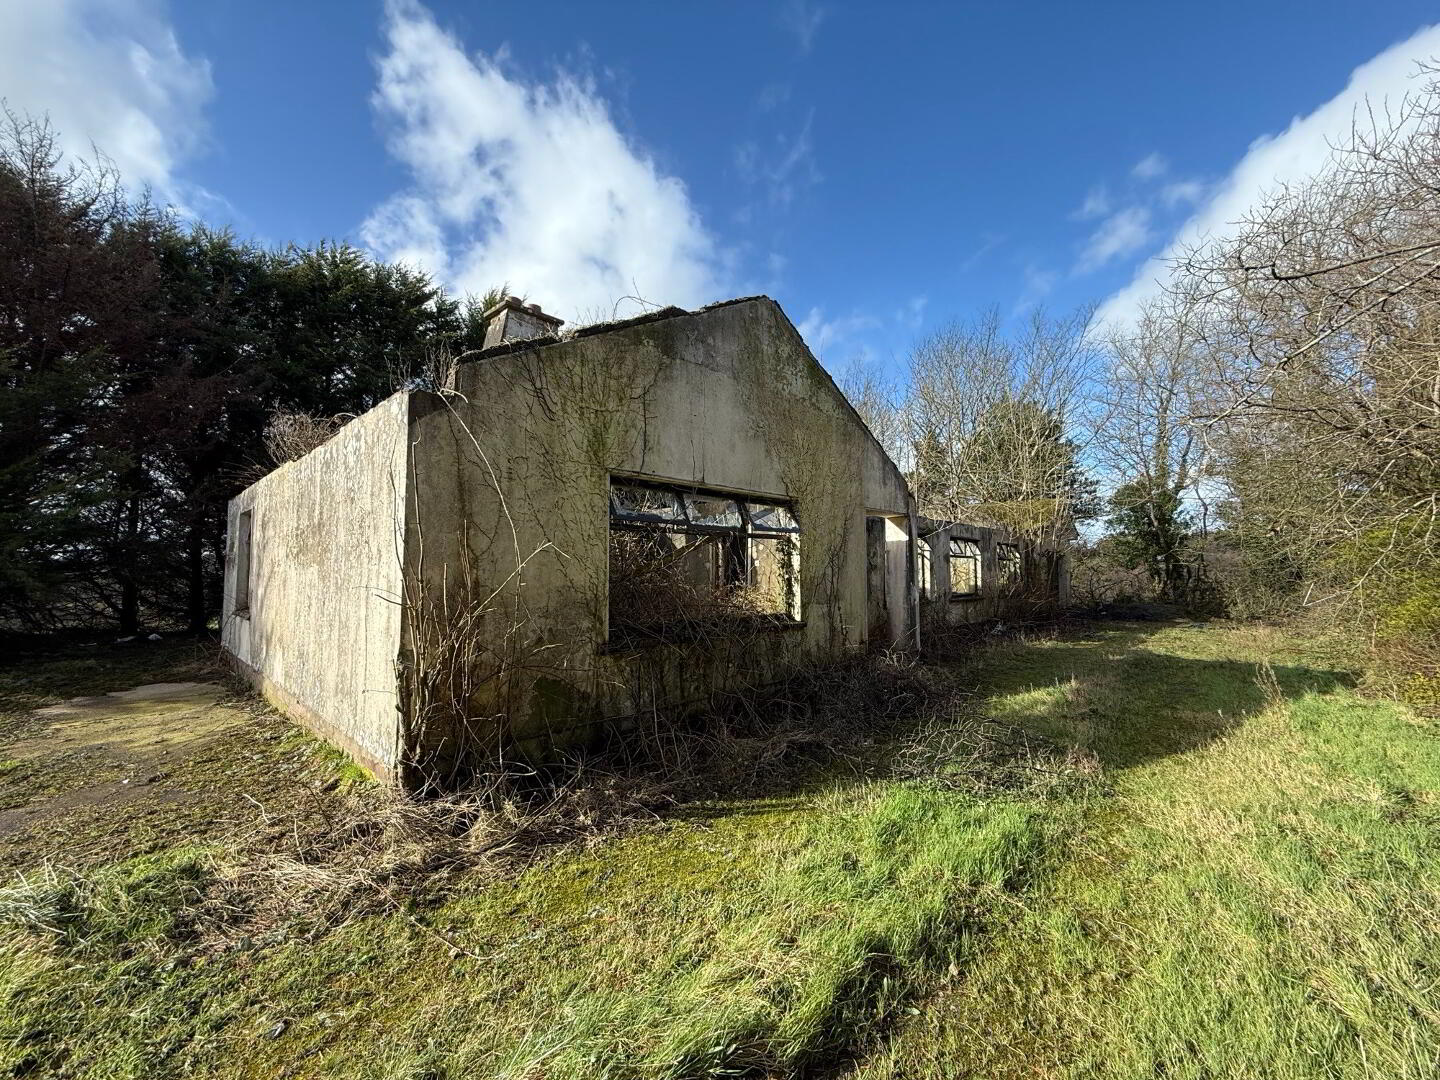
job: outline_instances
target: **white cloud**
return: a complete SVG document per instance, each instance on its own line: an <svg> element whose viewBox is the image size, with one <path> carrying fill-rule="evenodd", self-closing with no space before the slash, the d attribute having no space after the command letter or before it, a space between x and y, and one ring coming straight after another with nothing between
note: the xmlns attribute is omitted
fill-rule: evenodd
<svg viewBox="0 0 1440 1080"><path fill-rule="evenodd" d="M1148 180L1157 178L1165 173L1168 169L1168 163L1162 155L1152 152L1136 164L1132 170L1132 175L1141 180Z"/></svg>
<svg viewBox="0 0 1440 1080"><path fill-rule="evenodd" d="M438 281L447 282L451 279L451 259L441 218L424 199L413 195L398 195L389 199L374 211L362 226L362 235L366 244L389 260L425 269ZM488 286L471 291L483 292ZM496 287L504 282L495 281Z"/></svg>
<svg viewBox="0 0 1440 1080"><path fill-rule="evenodd" d="M411 173L411 186L378 207L362 225L361 238L379 257L409 260L456 289L478 292L506 282L547 309L570 319L611 314L620 298L634 294L656 303L696 306L724 296L725 256L703 224L680 179L664 174L650 157L620 132L593 85L565 72L549 84L527 82L503 70L503 55L469 54L414 0L391 0L386 9L384 53L373 103L387 126L387 147Z"/></svg>
<svg viewBox="0 0 1440 1080"><path fill-rule="evenodd" d="M161 201L181 205L205 193L184 183L177 173L183 161L200 147L205 131L203 111L213 91L208 62L185 54L159 0L12 0L0 4L0 95L12 110L39 118L47 115L67 156L90 157L96 147L115 164L127 186L133 190L149 185Z"/></svg>
<svg viewBox="0 0 1440 1080"><path fill-rule="evenodd" d="M812 49L820 27L828 13L823 7L811 3L807 0L787 0L780 9L779 17L782 26L795 36L798 45L802 54L808 54Z"/></svg>
<svg viewBox="0 0 1440 1080"><path fill-rule="evenodd" d="M1191 204L1198 203L1205 194L1205 185L1202 181L1195 179L1187 179L1172 182L1163 186L1159 194L1160 200L1166 207L1173 207L1182 204Z"/></svg>
<svg viewBox="0 0 1440 1080"><path fill-rule="evenodd" d="M1224 234L1264 193L1282 183L1300 181L1320 171L1331 158L1330 142L1345 135L1357 111L1369 105L1380 111L1387 100L1393 108L1414 85L1415 61L1440 55L1440 25L1421 30L1356 68L1343 91L1304 117L1296 117L1282 133L1257 137L1248 151L1156 256L1146 261L1130 284L1108 298L1097 312L1097 320L1124 322L1133 317L1140 303L1159 292L1157 281L1165 275L1167 261L1193 242Z"/></svg>
<svg viewBox="0 0 1440 1080"><path fill-rule="evenodd" d="M1077 273L1085 273L1099 268L1114 259L1129 255L1144 246L1150 238L1150 211L1142 206L1132 206L1116 212L1099 225L1087 241L1076 268Z"/></svg>
<svg viewBox="0 0 1440 1080"><path fill-rule="evenodd" d="M1071 216L1078 220L1091 220L1104 216L1110 212L1112 205L1108 190L1104 184L1097 184L1089 190L1082 205Z"/></svg>

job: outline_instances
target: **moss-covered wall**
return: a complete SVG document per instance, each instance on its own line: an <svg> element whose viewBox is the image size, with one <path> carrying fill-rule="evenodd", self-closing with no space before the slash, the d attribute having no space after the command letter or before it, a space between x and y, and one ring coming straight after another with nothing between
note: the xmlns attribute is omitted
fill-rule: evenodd
<svg viewBox="0 0 1440 1080"><path fill-rule="evenodd" d="M868 511L908 522L913 507L903 479L772 300L758 298L482 358L460 367L453 391L415 407L406 547L409 570L433 606L443 594L453 616L464 607L473 633L481 635L487 675L470 706L470 738L501 727L528 749L583 738L600 721L656 708L701 703L712 693L770 681L795 664L865 645L865 518ZM616 473L793 501L803 531L800 544L801 625L694 643L616 650L606 644L609 479ZM434 727L413 737L431 749L458 746L459 733Z"/></svg>

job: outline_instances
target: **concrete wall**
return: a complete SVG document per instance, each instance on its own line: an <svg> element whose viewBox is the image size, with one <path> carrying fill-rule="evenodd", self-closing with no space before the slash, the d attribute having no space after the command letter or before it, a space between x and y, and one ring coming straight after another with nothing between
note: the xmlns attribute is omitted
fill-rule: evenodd
<svg viewBox="0 0 1440 1080"><path fill-rule="evenodd" d="M454 394L415 403L412 487L408 509L410 568L436 596L445 582L452 608L473 616L493 677L475 697L472 726L512 725L509 734L531 748L585 737L598 720L631 715L662 704L701 703L715 692L763 683L805 660L831 657L867 644L866 516L884 515L904 550L913 509L906 483L772 300L760 298L615 327L567 341L487 355L460 368ZM718 642L622 647L607 642L609 487L611 476L627 476L793 501L800 524L800 624ZM915 623L914 563L906 556L891 573L893 632L904 639ZM426 747L444 756L467 735L436 729L425 734Z"/></svg>
<svg viewBox="0 0 1440 1080"><path fill-rule="evenodd" d="M399 393L342 428L335 437L300 460L285 465L241 493L230 504L222 643L241 671L251 678L279 707L341 747L378 775L392 776L398 760L398 721L395 667L401 641L402 554L410 397ZM251 515L250 603L248 612L236 611L238 520L247 510Z"/></svg>
<svg viewBox="0 0 1440 1080"><path fill-rule="evenodd" d="M918 524L917 563L920 596L922 634L954 626L1007 618L1024 619L1052 613L1068 601L1068 558L1064 553L1023 543L1003 529L958 523L937 522L921 519ZM949 543L952 536L975 541L981 550L981 588L978 596L953 598L950 576ZM1016 544L1023 556L1021 581L1018 588L1002 588L999 544Z"/></svg>

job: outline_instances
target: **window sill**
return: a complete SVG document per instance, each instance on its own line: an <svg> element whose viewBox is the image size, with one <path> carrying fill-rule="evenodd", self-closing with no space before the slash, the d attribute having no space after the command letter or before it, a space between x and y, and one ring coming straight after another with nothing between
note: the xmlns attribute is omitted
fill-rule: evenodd
<svg viewBox="0 0 1440 1080"><path fill-rule="evenodd" d="M705 644L713 638L742 638L747 635L764 635L806 628L806 622L782 616L765 617L758 616L752 619L719 624L662 626L651 629L628 629L614 634L596 649L601 654L629 653L664 646Z"/></svg>

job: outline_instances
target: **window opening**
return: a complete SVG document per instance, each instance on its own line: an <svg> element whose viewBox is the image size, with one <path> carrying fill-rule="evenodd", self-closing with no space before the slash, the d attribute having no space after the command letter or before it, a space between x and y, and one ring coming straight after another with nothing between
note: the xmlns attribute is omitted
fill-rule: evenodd
<svg viewBox="0 0 1440 1080"><path fill-rule="evenodd" d="M1020 549L1017 545L1001 543L997 547L1000 576L1000 583L1002 587L1014 587L1020 585L1022 578L1022 559Z"/></svg>
<svg viewBox="0 0 1440 1080"><path fill-rule="evenodd" d="M234 588L235 603L233 608L234 614L245 615L249 613L251 587L253 510L247 510L240 513L237 520L236 547L236 566Z"/></svg>
<svg viewBox="0 0 1440 1080"><path fill-rule="evenodd" d="M723 493L684 489L627 480L612 480L609 543L609 610L611 639L650 636L668 637L687 626L694 628L735 620L758 619L791 623L799 621L799 526L790 508L780 503L738 499Z"/></svg>
<svg viewBox="0 0 1440 1080"><path fill-rule="evenodd" d="M966 598L979 596L981 588L981 552L978 543L972 539L952 537L949 542L949 561L951 594L952 598Z"/></svg>

